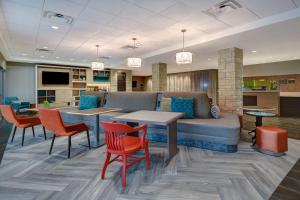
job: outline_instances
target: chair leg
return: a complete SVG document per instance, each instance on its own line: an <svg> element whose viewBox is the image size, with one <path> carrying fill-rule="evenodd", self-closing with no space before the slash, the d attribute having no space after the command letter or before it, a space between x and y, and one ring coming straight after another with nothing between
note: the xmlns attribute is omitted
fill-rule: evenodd
<svg viewBox="0 0 300 200"><path fill-rule="evenodd" d="M111 153L107 152L106 153L106 157L105 162L102 169L101 175L101 179L104 179L105 178L105 174L107 167L109 164L110 159L111 157Z"/></svg>
<svg viewBox="0 0 300 200"><path fill-rule="evenodd" d="M122 173L122 185L124 189L126 186L126 175L127 161L127 157L125 153L124 155L122 155L123 162Z"/></svg>
<svg viewBox="0 0 300 200"><path fill-rule="evenodd" d="M89 130L87 130L86 133L87 133L87 137L89 149L91 149L90 140L89 134Z"/></svg>
<svg viewBox="0 0 300 200"><path fill-rule="evenodd" d="M23 147L24 141L25 132L26 128L23 128L22 140L22 144L21 144Z"/></svg>
<svg viewBox="0 0 300 200"><path fill-rule="evenodd" d="M54 133L53 136L50 148L49 153L50 156L52 151L52 150L55 139L56 135Z"/></svg>
<svg viewBox="0 0 300 200"><path fill-rule="evenodd" d="M71 142L71 136L69 136L68 139L68 158L70 158L70 154Z"/></svg>
<svg viewBox="0 0 300 200"><path fill-rule="evenodd" d="M33 127L32 125L32 129L33 137L35 137L34 125Z"/></svg>
<svg viewBox="0 0 300 200"><path fill-rule="evenodd" d="M150 169L150 163L149 152L148 145L146 145L145 148L145 155L146 165L146 169Z"/></svg>
<svg viewBox="0 0 300 200"><path fill-rule="evenodd" d="M11 142L13 142L17 128L18 127L14 126L13 133L11 140Z"/></svg>
<svg viewBox="0 0 300 200"><path fill-rule="evenodd" d="M45 127L43 125L43 131L45 140L47 140L47 137Z"/></svg>

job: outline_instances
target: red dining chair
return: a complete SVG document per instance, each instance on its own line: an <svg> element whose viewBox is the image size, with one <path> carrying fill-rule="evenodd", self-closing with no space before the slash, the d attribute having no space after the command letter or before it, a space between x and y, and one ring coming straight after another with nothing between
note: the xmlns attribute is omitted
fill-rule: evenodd
<svg viewBox="0 0 300 200"><path fill-rule="evenodd" d="M113 122L102 122L101 125L104 130L105 136L105 141L107 146L105 162L101 174L101 178L104 179L107 166L111 163L115 161L119 162L123 164L122 171L122 186L125 187L126 185L126 169L136 163L141 161L145 159L146 161L146 168L149 169L150 165L148 145L149 142L146 138L147 129L147 125L145 124L138 127L130 127L129 125ZM145 150L145 157L135 157L130 155L140 150ZM141 138L130 136L125 135L125 133L130 133L137 132L142 130ZM115 154L116 156L115 158L111 159L111 154ZM126 159L129 158L134 161L130 162Z"/></svg>
<svg viewBox="0 0 300 200"><path fill-rule="evenodd" d="M14 124L13 133L11 140L11 142L13 142L17 128L23 128L22 141L22 147L24 143L25 130L27 130L25 129L31 127L32 129L33 136L35 137L34 125L35 126L40 125L41 123L40 119L37 117L31 117L16 115L15 111L13 110L12 106L8 105L0 105L0 109L3 116L6 121L10 123ZM43 128L45 140L47 139L46 134L44 127Z"/></svg>
<svg viewBox="0 0 300 200"><path fill-rule="evenodd" d="M89 134L89 130L85 123L71 124L65 124L63 121L59 111L55 109L39 109L41 124L47 129L53 132L53 136L49 152L49 154L51 154L53 146L56 136L63 136L68 137L68 158L70 158L71 137L76 134L82 132L86 130L89 149L91 149L90 142Z"/></svg>

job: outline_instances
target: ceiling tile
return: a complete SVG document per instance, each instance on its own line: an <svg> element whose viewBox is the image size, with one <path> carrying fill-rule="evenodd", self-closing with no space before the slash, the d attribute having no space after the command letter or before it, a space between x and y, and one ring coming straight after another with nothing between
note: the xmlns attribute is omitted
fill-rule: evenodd
<svg viewBox="0 0 300 200"><path fill-rule="evenodd" d="M118 15L119 18L127 18L129 21L130 19L135 20L144 23L147 21L145 20L150 18L149 17L153 15L153 13L143 8L139 7L133 4L127 4Z"/></svg>
<svg viewBox="0 0 300 200"><path fill-rule="evenodd" d="M92 8L86 8L81 14L79 18L79 19L91 22L98 24L98 26L107 24L109 22L113 19L114 19L115 16L111 14L104 12L102 12L96 9Z"/></svg>
<svg viewBox="0 0 300 200"><path fill-rule="evenodd" d="M159 13L160 12L168 8L176 3L176 1L174 0L141 0L132 0L129 2L131 2L137 5L153 12Z"/></svg>
<svg viewBox="0 0 300 200"><path fill-rule="evenodd" d="M39 9L22 5L17 3L5 1L1 4L5 19L7 22L8 23L12 23L16 24L25 25L38 26L40 18L41 18L41 12Z"/></svg>
<svg viewBox="0 0 300 200"><path fill-rule="evenodd" d="M71 1L63 0L45 0L44 10L52 11L58 13L66 15L73 17L77 17L81 12L84 8L84 6L76 3L72 3Z"/></svg>
<svg viewBox="0 0 300 200"><path fill-rule="evenodd" d="M283 12L296 8L292 1L290 0L263 0L265 1L259 0L239 0L239 1L243 6L248 8L254 12L259 16L261 17L265 17Z"/></svg>
<svg viewBox="0 0 300 200"><path fill-rule="evenodd" d="M220 16L218 19L232 26L240 25L241 24L245 24L255 20L259 19L258 17L247 9L245 8L241 8L239 9L238 9Z"/></svg>
<svg viewBox="0 0 300 200"><path fill-rule="evenodd" d="M183 2L177 2L177 3L170 7L166 9L159 13L162 15L178 21L181 20L183 20L188 17L191 13L190 12L186 12L188 11L192 8Z"/></svg>
<svg viewBox="0 0 300 200"><path fill-rule="evenodd" d="M27 6L39 9L42 9L43 8L44 0L2 0L2 2L6 2L4 1L9 2L16 3L22 6Z"/></svg>
<svg viewBox="0 0 300 200"><path fill-rule="evenodd" d="M128 1L122 0L90 0L88 7L91 8L95 9L99 12L103 11L114 14L120 14L118 13L124 9L124 8L128 3Z"/></svg>

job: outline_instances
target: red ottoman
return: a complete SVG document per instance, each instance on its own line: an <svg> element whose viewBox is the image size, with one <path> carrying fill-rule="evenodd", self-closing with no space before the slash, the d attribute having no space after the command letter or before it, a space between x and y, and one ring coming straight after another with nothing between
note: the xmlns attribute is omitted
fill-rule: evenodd
<svg viewBox="0 0 300 200"><path fill-rule="evenodd" d="M288 149L288 134L286 130L280 128L265 126L259 126L261 127L256 127L256 143L258 150L264 153L276 156L280 156L284 154Z"/></svg>

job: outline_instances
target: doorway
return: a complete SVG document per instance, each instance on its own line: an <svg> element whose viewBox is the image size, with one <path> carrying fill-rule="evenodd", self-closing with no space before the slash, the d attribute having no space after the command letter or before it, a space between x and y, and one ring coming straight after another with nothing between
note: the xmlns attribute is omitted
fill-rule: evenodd
<svg viewBox="0 0 300 200"><path fill-rule="evenodd" d="M117 87L118 91L126 91L126 73L124 72L117 72Z"/></svg>

